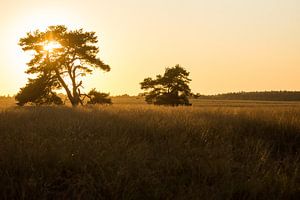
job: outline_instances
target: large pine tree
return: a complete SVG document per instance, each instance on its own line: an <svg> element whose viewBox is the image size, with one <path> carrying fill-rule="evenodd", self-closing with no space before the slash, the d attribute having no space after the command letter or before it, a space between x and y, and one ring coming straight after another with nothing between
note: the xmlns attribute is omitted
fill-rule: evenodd
<svg viewBox="0 0 300 200"><path fill-rule="evenodd" d="M29 102L37 103L50 102L52 101L54 96L57 97L55 90L62 88L65 90L68 98L73 106L80 104L83 104L83 99L90 96L80 91L80 88L84 85L80 77L82 77L92 73L96 69L100 69L105 71L109 71L110 67L102 62L98 56L99 49L96 45L98 41L95 32L84 32L83 29L75 30L68 30L66 26L58 25L60 26L51 26L42 32L38 30L28 33L26 37L20 39L19 45L21 46L24 51L32 51L34 56L28 64L27 74L36 74L37 79L29 79L29 83L23 88L20 91L16 97L20 105Z"/></svg>

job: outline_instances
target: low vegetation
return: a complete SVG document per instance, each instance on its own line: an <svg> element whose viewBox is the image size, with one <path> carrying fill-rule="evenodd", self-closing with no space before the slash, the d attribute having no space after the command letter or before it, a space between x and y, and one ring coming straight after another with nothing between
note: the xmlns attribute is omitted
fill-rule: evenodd
<svg viewBox="0 0 300 200"><path fill-rule="evenodd" d="M112 104L112 101L110 97L109 98L109 93L102 93L95 90L97 89L93 89L88 93L87 97L88 95L89 101L86 103L91 104Z"/></svg>
<svg viewBox="0 0 300 200"><path fill-rule="evenodd" d="M8 108L0 110L0 199L298 199L300 192L300 178L299 174L300 158L300 106L269 106L260 107L252 103L254 107L230 106L221 103L217 106L165 107L142 105L89 106L80 108L63 107L24 107Z"/></svg>

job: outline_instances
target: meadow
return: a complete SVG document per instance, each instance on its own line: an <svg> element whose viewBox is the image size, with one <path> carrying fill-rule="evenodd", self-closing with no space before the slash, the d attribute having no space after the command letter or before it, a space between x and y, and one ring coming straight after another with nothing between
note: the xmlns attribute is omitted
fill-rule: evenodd
<svg viewBox="0 0 300 200"><path fill-rule="evenodd" d="M170 107L146 105L140 98L115 98L113 106L88 106L75 108L64 106L16 107L12 100L1 98L0 103L0 136L0 199L297 199L300 195L300 176L299 172L300 160L300 103L294 102L217 101L207 100L192 100L193 107Z"/></svg>

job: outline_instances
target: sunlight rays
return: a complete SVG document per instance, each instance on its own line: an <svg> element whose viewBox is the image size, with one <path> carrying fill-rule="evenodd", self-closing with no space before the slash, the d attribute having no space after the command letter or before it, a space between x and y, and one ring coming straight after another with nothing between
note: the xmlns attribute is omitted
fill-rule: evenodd
<svg viewBox="0 0 300 200"><path fill-rule="evenodd" d="M55 41L48 41L48 42L44 44L43 49L48 52L51 53L58 49L62 47L61 44Z"/></svg>

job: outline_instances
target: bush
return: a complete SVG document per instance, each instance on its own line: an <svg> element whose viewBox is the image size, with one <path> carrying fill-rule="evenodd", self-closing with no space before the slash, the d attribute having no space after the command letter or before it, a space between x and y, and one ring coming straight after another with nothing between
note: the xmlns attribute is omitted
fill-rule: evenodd
<svg viewBox="0 0 300 200"><path fill-rule="evenodd" d="M97 89L93 89L88 93L89 101L86 103L91 104L112 104L111 98L109 98L109 93L102 93L95 90Z"/></svg>

